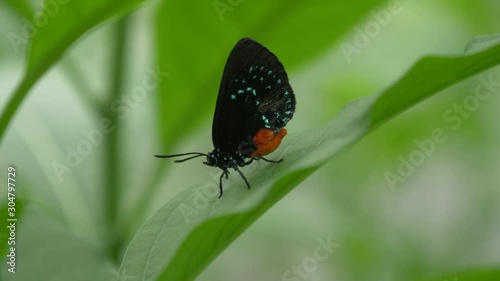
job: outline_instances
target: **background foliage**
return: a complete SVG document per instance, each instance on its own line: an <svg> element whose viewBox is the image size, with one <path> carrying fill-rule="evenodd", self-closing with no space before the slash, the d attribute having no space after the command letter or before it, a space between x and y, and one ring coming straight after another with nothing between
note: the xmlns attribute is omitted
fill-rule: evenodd
<svg viewBox="0 0 500 281"><path fill-rule="evenodd" d="M500 25L497 14L500 3L494 0L470 1L358 1L340 4L333 1L201 1L196 4L180 1L79 1L47 0L43 11L41 1L16 0L0 2L0 103L0 158L1 168L13 164L17 167L18 225L17 234L18 273L10 274L2 261L1 280L154 280L286 280L443 280L498 280L500 255L499 158L498 98L500 74L497 68L487 69L499 63L500 52L495 40L477 41L464 57L467 42L479 35L498 33ZM298 100L297 114L287 128L291 133L274 156L285 155L285 161L268 174L269 166L263 162L244 170L255 185L248 192L237 177L232 177L222 201L207 195L219 173L196 161L178 165L152 158L155 153L211 150L211 118L224 62L235 41L246 36L257 39L276 53L286 67ZM319 240L329 237L338 247L306 275L286 274L313 257ZM406 174L397 170L420 149L419 144L433 137L435 129L441 129L447 137ZM459 111L488 79L492 94L472 110ZM381 123L424 98L480 71L487 71L454 85L374 131ZM428 55L463 56L452 58L421 58ZM374 130L346 151L349 143ZM341 110L345 103L371 94ZM399 180L388 180L389 173L402 176ZM8 252L2 236L2 259ZM7 206L2 188L1 206ZM0 174L1 181L6 183L6 171Z"/></svg>

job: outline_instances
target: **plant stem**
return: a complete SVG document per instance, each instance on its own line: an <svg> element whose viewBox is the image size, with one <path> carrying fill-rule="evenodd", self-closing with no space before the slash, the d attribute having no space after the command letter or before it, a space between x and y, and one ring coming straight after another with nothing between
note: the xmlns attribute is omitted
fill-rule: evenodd
<svg viewBox="0 0 500 281"><path fill-rule="evenodd" d="M93 84L87 79L85 74L80 67L76 59L71 57L66 57L62 62L62 66L64 69L63 74L67 76L67 81L73 86L77 97L92 110L99 116L103 116L103 117L107 115L107 110L102 100L98 98L98 97L89 85Z"/></svg>
<svg viewBox="0 0 500 281"><path fill-rule="evenodd" d="M116 112L108 111L107 116L112 122L114 129L107 135L106 142L106 170L104 192L104 199L103 201L105 205L103 209L106 213L107 238L108 252L113 261L118 262L120 257L120 252L123 241L122 235L117 231L117 223L119 195L119 153L120 145L119 140L120 126L118 116ZM111 68L111 78L109 104L111 104L114 100L119 99L122 92L124 76L126 38L128 17L124 17L117 22L113 33L114 39L113 54Z"/></svg>

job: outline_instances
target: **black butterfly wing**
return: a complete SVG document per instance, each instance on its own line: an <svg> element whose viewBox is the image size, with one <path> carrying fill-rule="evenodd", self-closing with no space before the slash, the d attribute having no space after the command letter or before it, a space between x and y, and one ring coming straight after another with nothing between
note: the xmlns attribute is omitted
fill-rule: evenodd
<svg viewBox="0 0 500 281"><path fill-rule="evenodd" d="M273 53L257 42L247 37L239 41L232 50L226 63L219 91L213 122L212 135L214 147L231 155L238 151L247 156L256 149L248 146L253 136L261 129L270 129L276 131L284 127L293 116L295 109L295 98L286 73L282 64Z"/></svg>

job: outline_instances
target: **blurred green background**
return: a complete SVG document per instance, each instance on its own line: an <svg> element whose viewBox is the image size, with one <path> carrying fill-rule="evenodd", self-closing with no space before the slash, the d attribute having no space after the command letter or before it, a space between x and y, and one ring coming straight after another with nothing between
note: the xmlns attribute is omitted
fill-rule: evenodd
<svg viewBox="0 0 500 281"><path fill-rule="evenodd" d="M17 196L23 207L17 234L19 271L30 269L34 280L66 280L64 276L80 275L82 280L109 280L130 240L147 218L182 190L209 180L214 171L197 161L177 165L153 158L152 154L211 150L211 120L224 63L233 45L242 37L252 37L271 49L285 65L297 98L297 113L287 127L290 133L320 126L332 118L346 102L381 91L398 78L421 56L440 54L462 54L467 43L476 36L500 31L500 0L402 1L390 4L382 1L356 1L340 4L327 1L201 1L194 3L175 1L146 2L122 20L124 12L88 31L33 88L21 105L3 137L0 148L0 181L7 182L6 166L13 164L17 169ZM444 276L440 280L455 280L454 272L485 268L500 268L500 128L498 124L499 90L454 128L443 115L472 94L480 83L479 77L493 77L492 81L500 81L500 71L497 67L461 83L411 109L377 130L316 172L255 223L204 271L197 280L419 280L427 277ZM20 80L26 63L27 44L13 44L13 34L21 34L32 12L40 9L40 1L14 1L0 1L0 102L3 108ZM448 138L406 178L392 187L386 179L387 172L396 173L401 161L417 149L416 141L430 138L435 128L443 128ZM66 156L98 129L103 118L116 118L116 129L91 146L91 150L66 172L55 173L57 163L67 164ZM330 237L339 247L304 278L284 279L284 273L313 255L319 238ZM356 46L362 32L376 21L379 26L352 55L346 55L346 45ZM157 85L138 94L159 64L166 74ZM3 261L1 277L7 280L22 280L5 273L6 265ZM5 190L2 183L1 207L6 205ZM112 107L120 108L118 115L109 112ZM2 259L6 252L2 238Z"/></svg>

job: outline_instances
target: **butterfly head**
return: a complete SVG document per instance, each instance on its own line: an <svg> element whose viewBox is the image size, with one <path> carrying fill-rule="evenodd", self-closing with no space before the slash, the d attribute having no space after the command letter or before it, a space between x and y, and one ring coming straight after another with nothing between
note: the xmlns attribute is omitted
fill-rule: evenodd
<svg viewBox="0 0 500 281"><path fill-rule="evenodd" d="M211 152L207 154L207 161L203 163L209 166L218 167L223 170L227 170L227 168L234 168L238 166L245 166L245 157L241 153L237 153L233 155L224 152L217 148Z"/></svg>

